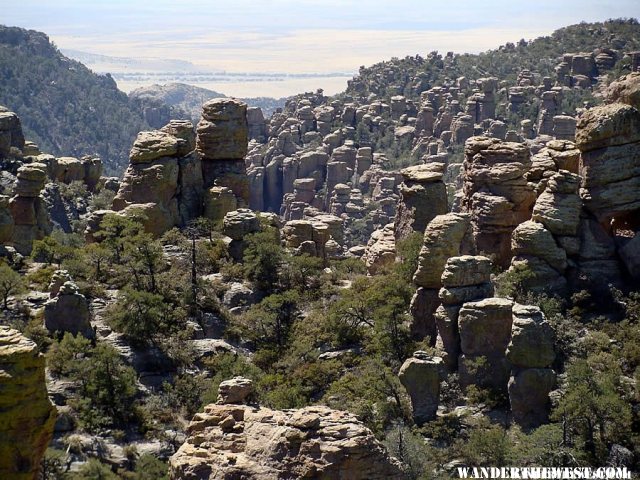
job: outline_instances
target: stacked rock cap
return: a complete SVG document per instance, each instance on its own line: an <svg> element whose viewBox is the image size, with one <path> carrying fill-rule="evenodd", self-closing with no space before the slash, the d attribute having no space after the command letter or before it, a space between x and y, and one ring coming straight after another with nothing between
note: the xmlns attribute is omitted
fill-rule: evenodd
<svg viewBox="0 0 640 480"><path fill-rule="evenodd" d="M179 143L177 138L171 134L163 131L156 130L154 131L144 131L139 133L130 152L130 161L132 164L141 163L148 163L160 158L173 156L177 154Z"/></svg>
<svg viewBox="0 0 640 480"><path fill-rule="evenodd" d="M44 187L47 178L46 171L46 165L39 163L32 163L21 166L18 170L17 175L17 183L15 189L15 195L23 197L37 197Z"/></svg>
<svg viewBox="0 0 640 480"><path fill-rule="evenodd" d="M38 351L37 345L17 331L0 325L0 402L0 478L16 480L33 480L37 477L41 461L52 437L55 420L55 410L47 396L45 377L45 359Z"/></svg>
<svg viewBox="0 0 640 480"><path fill-rule="evenodd" d="M219 386L217 402L219 404L238 404L245 403L253 392L253 382L249 379L242 377L235 377L231 379L221 382Z"/></svg>
<svg viewBox="0 0 640 480"><path fill-rule="evenodd" d="M247 104L231 98L218 98L206 102L203 106L202 118L197 127L197 133L196 150L203 160L216 160L241 159L245 157L247 153L248 126L247 117Z"/></svg>
<svg viewBox="0 0 640 480"><path fill-rule="evenodd" d="M446 166L444 163L436 162L408 167L401 170L401 173L405 182L424 183L428 183L438 181L442 179Z"/></svg>
<svg viewBox="0 0 640 480"><path fill-rule="evenodd" d="M165 132L176 138L178 141L178 149L177 154L183 157L195 149L195 143L196 139L193 122L186 120L171 120L168 124L161 128L160 132Z"/></svg>
<svg viewBox="0 0 640 480"><path fill-rule="evenodd" d="M452 257L447 260L441 279L443 286L448 287L461 287L481 284L490 281L491 270L492 266L490 259L486 257L480 256L463 255L456 257Z"/></svg>
<svg viewBox="0 0 640 480"><path fill-rule="evenodd" d="M245 235L256 232L260 230L260 220L256 214L250 209L239 209L225 214L223 222L223 234L235 240L242 240Z"/></svg>

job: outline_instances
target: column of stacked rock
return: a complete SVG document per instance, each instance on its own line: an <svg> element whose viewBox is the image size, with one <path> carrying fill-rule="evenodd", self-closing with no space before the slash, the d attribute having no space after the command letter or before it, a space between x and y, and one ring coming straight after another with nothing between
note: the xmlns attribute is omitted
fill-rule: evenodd
<svg viewBox="0 0 640 480"><path fill-rule="evenodd" d="M575 275L575 269L579 261L580 245L579 229L582 204L578 193L580 177L562 169L547 180L547 186L534 205L532 219L521 224L512 233L512 249L513 255L510 270L514 272L526 269L527 275L523 280L523 286L538 291L562 292L567 284L567 277L572 269Z"/></svg>
<svg viewBox="0 0 640 480"><path fill-rule="evenodd" d="M237 199L239 207L249 206L249 182L246 174L244 158L247 154L248 129L246 104L236 100L227 98L209 100L203 106L202 117L197 126L196 151L202 163L204 187L207 191L214 186L230 188Z"/></svg>
<svg viewBox="0 0 640 480"><path fill-rule="evenodd" d="M17 331L5 326L0 326L0 407L0 478L16 480L32 480L37 479L41 461L52 437L56 415L55 410L47 395L45 376L45 357L39 353L37 345Z"/></svg>
<svg viewBox="0 0 640 480"><path fill-rule="evenodd" d="M482 137L472 137L465 143L465 160L463 164L463 187L462 210L470 214L476 253L491 257L495 264L503 268L508 267L512 258L511 235L516 226L529 219L536 197L533 184L529 183L525 176L531 165L529 149L525 144L502 141L494 138Z"/></svg>
<svg viewBox="0 0 640 480"><path fill-rule="evenodd" d="M436 418L436 414L438 409L443 362L441 358L428 355L425 351L416 351L413 355L404 362L399 371L398 376L410 397L414 421L418 426Z"/></svg>
<svg viewBox="0 0 640 480"><path fill-rule="evenodd" d="M431 163L404 168L401 172L403 181L398 188L400 196L397 208L394 226L396 240L400 240L415 232L422 233L432 219L439 215L445 214L448 210L446 186L443 181L443 175L446 167L445 163Z"/></svg>
<svg viewBox="0 0 640 480"><path fill-rule="evenodd" d="M179 223L178 201L177 197L179 172L178 159L178 139L169 133L159 131L139 132L130 153L130 163L125 173L118 192L113 201L112 205L113 211L125 211L126 215L136 210L142 213L145 218L144 225L146 231L158 236Z"/></svg>
<svg viewBox="0 0 640 480"><path fill-rule="evenodd" d="M14 221L13 234L13 245L18 252L23 255L29 255L32 249L33 241L42 239L52 231L52 225L50 221L44 200L40 194L44 187L46 179L46 166L39 163L32 163L19 167L17 174L17 181L14 191L14 196L9 202L9 208Z"/></svg>
<svg viewBox="0 0 640 480"><path fill-rule="evenodd" d="M511 336L511 340L507 348L506 357L511 366L511 376L508 383L508 390L511 409L514 421L524 428L534 428L548 421L550 406L549 394L556 386L556 375L551 366L555 358L554 346L555 342L555 332L546 320L539 307L515 304L512 309L513 321Z"/></svg>
<svg viewBox="0 0 640 480"><path fill-rule="evenodd" d="M460 384L465 389L471 385L484 389L505 394L510 372L509 365L506 359L505 352L510 340L512 323L512 308L513 302L509 299L493 297L465 303L461 308L458 315L458 322L461 354L458 359L458 369Z"/></svg>
<svg viewBox="0 0 640 480"><path fill-rule="evenodd" d="M466 256L452 257L447 260L441 279L442 287L439 292L439 298L442 304L437 309L434 316L437 329L439 342L444 353L443 358L448 371L456 371L460 352L460 337L458 323L459 312L465 302L477 300L493 296L493 287L490 280L491 272L491 263L488 258L480 256Z"/></svg>
<svg viewBox="0 0 640 480"><path fill-rule="evenodd" d="M418 287L411 301L410 310L412 317L410 328L412 336L417 339L428 338L431 344L435 344L436 338L436 327L434 314L440 302L438 294L441 286L441 277L448 259L459 255L464 242L469 230L470 218L468 214L450 213L437 216L430 222L425 230L422 247L418 259L418 266L412 280Z"/></svg>

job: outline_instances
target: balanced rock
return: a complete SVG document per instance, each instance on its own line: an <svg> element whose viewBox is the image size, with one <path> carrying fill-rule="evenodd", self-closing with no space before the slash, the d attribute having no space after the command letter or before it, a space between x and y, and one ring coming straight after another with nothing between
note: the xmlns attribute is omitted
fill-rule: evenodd
<svg viewBox="0 0 640 480"><path fill-rule="evenodd" d="M419 255L418 266L413 278L414 283L424 288L440 288L441 282L441 277L448 259L458 255L469 225L470 218L468 214L451 213L437 216L428 224L424 233L423 244Z"/></svg>
<svg viewBox="0 0 640 480"><path fill-rule="evenodd" d="M253 392L253 382L249 379L242 377L235 377L231 379L221 382L219 386L217 402L219 404L240 404L245 402Z"/></svg>
<svg viewBox="0 0 640 480"><path fill-rule="evenodd" d="M396 239L403 239L413 232L423 233L429 222L438 215L446 214L448 210L446 187L442 179L445 165L440 163L432 163L408 167L402 170L403 182L398 189L400 196L395 221L395 233Z"/></svg>

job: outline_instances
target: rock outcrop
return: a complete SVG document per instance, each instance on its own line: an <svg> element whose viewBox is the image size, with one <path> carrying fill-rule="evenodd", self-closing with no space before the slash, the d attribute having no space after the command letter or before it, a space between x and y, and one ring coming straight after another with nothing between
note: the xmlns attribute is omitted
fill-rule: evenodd
<svg viewBox="0 0 640 480"><path fill-rule="evenodd" d="M249 206L249 185L245 167L244 158L247 154L248 136L247 105L234 99L226 98L209 100L203 106L202 117L197 126L196 151L202 162L202 169L205 190L215 186L222 186L230 188L238 200L238 207Z"/></svg>
<svg viewBox="0 0 640 480"><path fill-rule="evenodd" d="M511 409L514 421L524 428L534 428L548 421L550 406L549 394L556 384L556 374L550 367L555 358L555 333L538 307L514 304L513 309L513 319L511 339L506 352L506 356L511 365L512 371L508 386Z"/></svg>
<svg viewBox="0 0 640 480"><path fill-rule="evenodd" d="M494 138L482 137L471 137L465 144L465 160L463 166L463 189L462 210L470 214L475 248L478 253L493 257L496 264L504 268L508 266L512 258L511 243L511 235L516 226L529 219L536 197L533 185L528 182L525 176L531 165L529 150L525 144L502 141Z"/></svg>
<svg viewBox="0 0 640 480"><path fill-rule="evenodd" d="M449 371L457 371L458 359L460 352L460 338L458 320L460 310L465 302L481 300L481 299L493 296L493 287L490 280L491 272L491 262L487 257L465 255L457 257L452 257L448 259L441 277L442 287L438 293L438 297L441 303L434 315L438 336L439 347L444 351L443 359Z"/></svg>
<svg viewBox="0 0 640 480"><path fill-rule="evenodd" d="M423 233L429 222L438 215L442 215L448 212L446 187L442 179L446 164L436 163L406 167L402 170L403 182L398 188L400 196L395 221L395 233L396 241L404 238L413 232Z"/></svg>
<svg viewBox="0 0 640 480"><path fill-rule="evenodd" d="M487 298L479 301L467 302L461 308L458 315L458 322L461 354L458 361L460 382L462 386L476 385L483 388L505 393L510 372L509 367L505 354L511 335L513 301L503 298Z"/></svg>
<svg viewBox="0 0 640 480"><path fill-rule="evenodd" d="M0 477L15 480L35 480L38 476L41 461L52 437L56 415L54 407L48 399L45 380L45 359L38 351L36 344L15 330L5 326L0 327Z"/></svg>
<svg viewBox="0 0 640 480"><path fill-rule="evenodd" d="M44 310L44 324L48 331L52 333L62 333L69 332L75 336L79 334L90 339L96 337L90 322L90 310L85 296L80 293L76 284L71 281L65 281L62 285L58 287L55 296L45 303ZM51 294L57 288L54 283ZM63 274L59 274L58 277L63 279Z"/></svg>
<svg viewBox="0 0 640 480"><path fill-rule="evenodd" d="M33 241L42 239L52 231L52 225L50 221L44 200L41 195L46 181L46 166L39 163L32 163L19 167L17 174L17 181L14 191L14 196L9 203L9 207L14 223L12 244L21 255L29 255L32 249Z"/></svg>
<svg viewBox="0 0 640 480"><path fill-rule="evenodd" d="M582 178L582 196L585 207L601 224L605 225L615 219L636 214L640 209L640 111L629 105L616 103L593 108L587 111L579 118L576 136L576 144L581 152L580 174Z"/></svg>
<svg viewBox="0 0 640 480"><path fill-rule="evenodd" d="M435 344L437 331L434 314L440 303L438 295L441 284L441 277L448 259L460 254L468 242L470 223L469 214L450 213L435 217L427 226L424 233L423 242L419 255L417 268L414 274L413 281L418 288L412 300L411 307L412 319L410 327L413 337L417 339L428 337L431 344Z"/></svg>
<svg viewBox="0 0 640 480"><path fill-rule="evenodd" d="M370 431L352 414L320 406L313 406L295 410L276 411L263 407L224 403L207 405L202 412L195 415L187 430L188 436L186 441L170 459L170 477L175 480L210 480L236 478L274 479L291 478L327 479L346 478L356 480L407 479L396 460L391 457Z"/></svg>

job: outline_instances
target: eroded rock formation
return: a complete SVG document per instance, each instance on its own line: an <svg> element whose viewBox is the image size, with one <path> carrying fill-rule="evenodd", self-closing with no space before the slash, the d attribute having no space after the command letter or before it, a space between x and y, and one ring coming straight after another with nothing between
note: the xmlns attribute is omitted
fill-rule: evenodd
<svg viewBox="0 0 640 480"><path fill-rule="evenodd" d="M0 477L15 480L35 480L38 476L41 461L52 437L56 415L55 410L47 395L45 380L45 359L38 351L36 344L15 330L5 326L0 327Z"/></svg>

